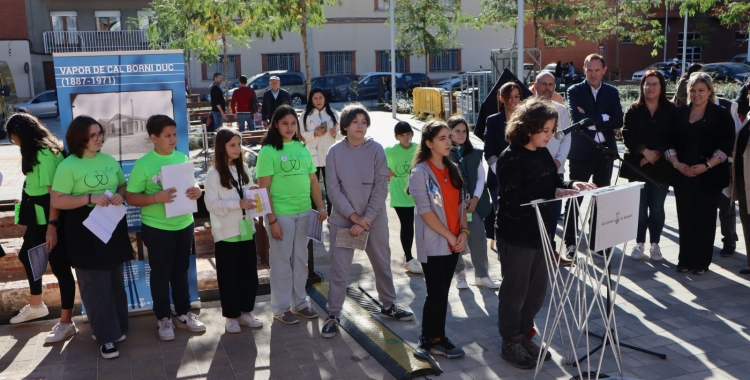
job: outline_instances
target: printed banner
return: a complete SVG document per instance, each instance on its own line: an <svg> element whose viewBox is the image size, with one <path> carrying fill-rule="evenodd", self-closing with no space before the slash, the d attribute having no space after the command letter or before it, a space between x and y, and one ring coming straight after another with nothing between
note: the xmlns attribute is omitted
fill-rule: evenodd
<svg viewBox="0 0 750 380"><path fill-rule="evenodd" d="M104 127L106 140L101 151L112 156L119 161L127 180L134 161L153 149L153 145L146 131L146 120L153 114L164 114L176 120L178 138L177 149L188 156L188 125L183 52L179 50L161 51L113 52L93 53L55 53L53 57L62 135L66 134L68 125L76 116L87 115L97 120ZM140 230L140 208L128 207L127 219L129 230L135 232Z"/></svg>
<svg viewBox="0 0 750 380"><path fill-rule="evenodd" d="M610 248L636 238L639 214L640 190L643 185L642 183L635 183L631 186L620 188L616 188L611 191L603 192L596 195L597 216L596 219L596 238L594 250L598 251Z"/></svg>

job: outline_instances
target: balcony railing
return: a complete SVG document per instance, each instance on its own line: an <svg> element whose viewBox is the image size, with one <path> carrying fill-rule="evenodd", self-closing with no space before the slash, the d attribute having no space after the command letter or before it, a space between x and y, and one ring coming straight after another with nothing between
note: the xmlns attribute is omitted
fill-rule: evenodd
<svg viewBox="0 0 750 380"><path fill-rule="evenodd" d="M92 52L115 51L152 50L144 30L129 30L127 31L59 31L43 32L45 51L46 54L71 52Z"/></svg>

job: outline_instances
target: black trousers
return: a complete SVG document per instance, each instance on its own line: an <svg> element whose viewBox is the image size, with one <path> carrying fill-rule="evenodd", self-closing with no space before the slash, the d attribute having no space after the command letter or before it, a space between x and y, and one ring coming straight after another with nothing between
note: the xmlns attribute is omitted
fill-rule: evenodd
<svg viewBox="0 0 750 380"><path fill-rule="evenodd" d="M587 182L590 180L599 187L610 186L613 168L613 161L598 149L593 148L588 159L584 160L570 160L569 167L570 168L569 179L579 181ZM566 230L564 240L566 246L576 245L576 233L578 230L578 219L571 215L566 218ZM593 248L595 244L596 226L594 223L591 228L589 247ZM571 199L567 199L564 210L567 214ZM596 208L594 212L591 222L596 221ZM580 206L582 199L577 197L576 200Z"/></svg>
<svg viewBox="0 0 750 380"><path fill-rule="evenodd" d="M60 291L61 303L61 309L72 309L74 305L75 293L75 279L73 275L70 262L65 252L65 243L59 239L64 235L58 230L58 242L56 246L49 255L49 264L52 270L53 274L57 277ZM42 295L42 279L34 281L28 254L29 250L46 242L46 237L47 225L28 225L24 235L24 239L18 256L25 269L26 273L31 295Z"/></svg>
<svg viewBox="0 0 750 380"><path fill-rule="evenodd" d="M715 222L717 217L717 210L721 196L721 189L708 190L703 187L701 181L697 178L685 178L677 179L674 188L680 238L679 247L678 265L693 270L708 269L712 261L714 241L716 232Z"/></svg>
<svg viewBox="0 0 750 380"><path fill-rule="evenodd" d="M175 231L169 231L158 229L143 225L141 229L142 239L148 250L149 265L151 270L150 275L150 286L153 302L153 308L156 319L171 318L170 299L170 288L175 310L178 316L186 314L190 309L188 274L194 234L194 226L192 222L187 228Z"/></svg>
<svg viewBox="0 0 750 380"><path fill-rule="evenodd" d="M422 335L429 339L440 338L445 337L445 329L448 301L448 295L451 283L458 258L458 252L447 256L428 256L427 263L422 263L427 292L423 308L422 323Z"/></svg>
<svg viewBox="0 0 750 380"><path fill-rule="evenodd" d="M258 285L256 246L254 240L239 242L228 242L220 241L215 243L216 270L222 311L222 315L226 318L239 318L242 312L253 312Z"/></svg>
<svg viewBox="0 0 750 380"><path fill-rule="evenodd" d="M414 228L415 224L414 215L414 207L394 207L400 222L401 227L400 232L400 240L405 256L406 262L411 261L413 257L411 249L414 241Z"/></svg>
<svg viewBox="0 0 750 380"><path fill-rule="evenodd" d="M542 248L526 248L507 244L504 239L497 239L497 245L503 278L498 295L498 329L502 338L508 339L519 334L527 334L534 326L534 318L543 305L547 289L548 275Z"/></svg>
<svg viewBox="0 0 750 380"><path fill-rule="evenodd" d="M325 167L317 167L317 171L316 173L319 183L321 183L323 187L323 198L326 204L326 211L330 216L332 208L332 205L328 197L326 184L325 182L326 174ZM313 211L318 209L318 208L311 194L311 203Z"/></svg>
<svg viewBox="0 0 750 380"><path fill-rule="evenodd" d="M720 230L723 238L722 239L723 245L727 247L736 247L736 243L738 240L738 236L736 233L736 213L735 202L731 201L730 198L722 194L719 200L719 212Z"/></svg>

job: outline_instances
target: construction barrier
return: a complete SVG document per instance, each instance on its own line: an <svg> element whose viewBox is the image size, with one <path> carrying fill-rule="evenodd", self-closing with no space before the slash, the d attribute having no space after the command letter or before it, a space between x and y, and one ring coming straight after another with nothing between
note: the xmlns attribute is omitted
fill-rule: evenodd
<svg viewBox="0 0 750 380"><path fill-rule="evenodd" d="M443 115L443 100L442 95L444 91L442 88L417 87L413 89L413 95L414 112L417 117L424 118L430 117L439 118Z"/></svg>

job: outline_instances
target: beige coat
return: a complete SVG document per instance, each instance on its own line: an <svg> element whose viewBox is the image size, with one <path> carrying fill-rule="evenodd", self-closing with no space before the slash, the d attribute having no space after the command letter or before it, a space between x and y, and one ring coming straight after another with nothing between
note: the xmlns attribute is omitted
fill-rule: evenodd
<svg viewBox="0 0 750 380"><path fill-rule="evenodd" d="M741 158L745 171L744 175L745 177L745 189L735 189L734 183L736 183L735 178L734 162L739 158L736 157L737 147L737 140L736 138L732 155L732 165L730 171L731 180L730 185L731 200L733 201L737 200L736 191L741 190L745 192L746 199L750 200L750 183L750 178L748 178L750 173L750 140ZM750 122L750 119L746 119L745 123L742 128L747 127ZM750 213L750 202L748 202L747 208L746 212Z"/></svg>

